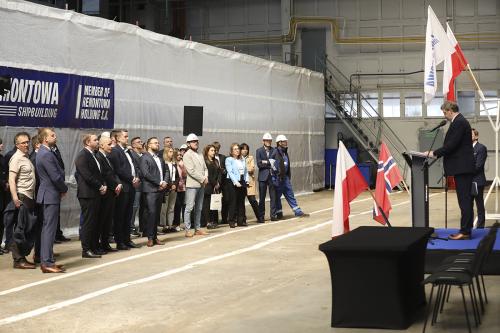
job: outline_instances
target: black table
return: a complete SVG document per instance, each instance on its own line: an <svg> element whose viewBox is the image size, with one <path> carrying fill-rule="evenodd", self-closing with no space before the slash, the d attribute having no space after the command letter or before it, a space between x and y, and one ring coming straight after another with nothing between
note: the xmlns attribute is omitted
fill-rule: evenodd
<svg viewBox="0 0 500 333"><path fill-rule="evenodd" d="M427 241L434 229L423 227L419 228L403 227L360 227L352 231L320 245L319 249L326 255L329 263L332 281L332 327L386 328L393 329L407 329L413 321L419 307L425 304L425 291L421 282L424 278L424 268L425 254Z"/></svg>

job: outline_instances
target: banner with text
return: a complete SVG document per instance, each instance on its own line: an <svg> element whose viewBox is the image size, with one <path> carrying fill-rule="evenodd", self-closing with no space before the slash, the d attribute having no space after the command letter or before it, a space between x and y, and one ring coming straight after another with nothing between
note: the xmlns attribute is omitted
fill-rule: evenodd
<svg viewBox="0 0 500 333"><path fill-rule="evenodd" d="M11 90L5 94L0 96L0 125L5 126L39 127L76 128L114 128L114 80L84 76L5 67L0 66L0 76L10 75L11 79Z"/></svg>

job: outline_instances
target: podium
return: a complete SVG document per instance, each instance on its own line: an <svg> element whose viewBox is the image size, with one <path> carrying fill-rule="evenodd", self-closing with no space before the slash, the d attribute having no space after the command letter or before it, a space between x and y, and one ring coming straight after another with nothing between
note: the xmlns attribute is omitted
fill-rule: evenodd
<svg viewBox="0 0 500 333"><path fill-rule="evenodd" d="M412 208L412 227L429 227L429 197L428 174L428 170L432 163L428 163L428 155L418 152L411 151L403 153L403 156L411 168L411 192L412 200L411 204Z"/></svg>

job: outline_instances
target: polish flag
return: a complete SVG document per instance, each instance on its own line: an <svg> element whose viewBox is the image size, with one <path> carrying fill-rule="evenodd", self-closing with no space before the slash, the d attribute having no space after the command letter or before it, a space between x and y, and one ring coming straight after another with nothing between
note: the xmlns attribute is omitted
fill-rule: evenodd
<svg viewBox="0 0 500 333"><path fill-rule="evenodd" d="M378 222L385 225L386 222L379 208L380 207L383 211L387 219L392 208L392 206L389 198L389 194L395 186L401 182L402 178L399 169L390 152L387 146L382 141L380 148L375 194L375 198L376 202L374 203L373 218Z"/></svg>
<svg viewBox="0 0 500 333"><path fill-rule="evenodd" d="M455 80L466 67L468 62L463 53L451 29L447 22L447 35L449 39L455 50L455 52L449 56L444 60L443 85L443 95L447 100L452 101L456 101L454 85Z"/></svg>
<svg viewBox="0 0 500 333"><path fill-rule="evenodd" d="M362 192L369 187L360 171L349 154L342 141L339 141L339 147L337 155L334 198L333 211L332 234L332 238L345 233L349 231L349 225L350 203L353 200Z"/></svg>

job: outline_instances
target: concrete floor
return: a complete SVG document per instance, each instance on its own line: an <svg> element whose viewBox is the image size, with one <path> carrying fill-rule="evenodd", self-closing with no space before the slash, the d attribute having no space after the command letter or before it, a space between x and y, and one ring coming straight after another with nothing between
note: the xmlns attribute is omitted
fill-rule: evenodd
<svg viewBox="0 0 500 333"><path fill-rule="evenodd" d="M110 254L100 259L81 259L78 240L56 246L56 252L61 253L57 261L67 266L68 272L64 274L42 274L39 269L26 271L12 269L11 255L0 256L0 332L208 332L341 332L383 332L375 329L336 329L330 327L331 305L331 291L329 271L326 259L317 246L330 239L330 222L332 213L333 191L323 191L310 195L300 196L298 200L304 210L312 214L308 219L295 219L287 205L288 220L243 228L230 229L226 226L213 231L207 236L185 239L181 232L160 237L167 245ZM498 332L500 325L500 276L485 277L490 300L481 326L473 332ZM428 329L428 332L466 332L465 319L456 292L437 325ZM366 192L351 205L351 229L364 225L377 225L371 218L371 202ZM409 198L405 192L391 195L394 210L389 217L394 226L409 226L411 222ZM431 225L438 228L444 225L444 194L437 192L431 194ZM458 213L455 194L449 193L449 227L458 227ZM422 332L423 318L419 318L406 332ZM135 241L145 245L144 238ZM247 210L248 217L253 215Z"/></svg>

